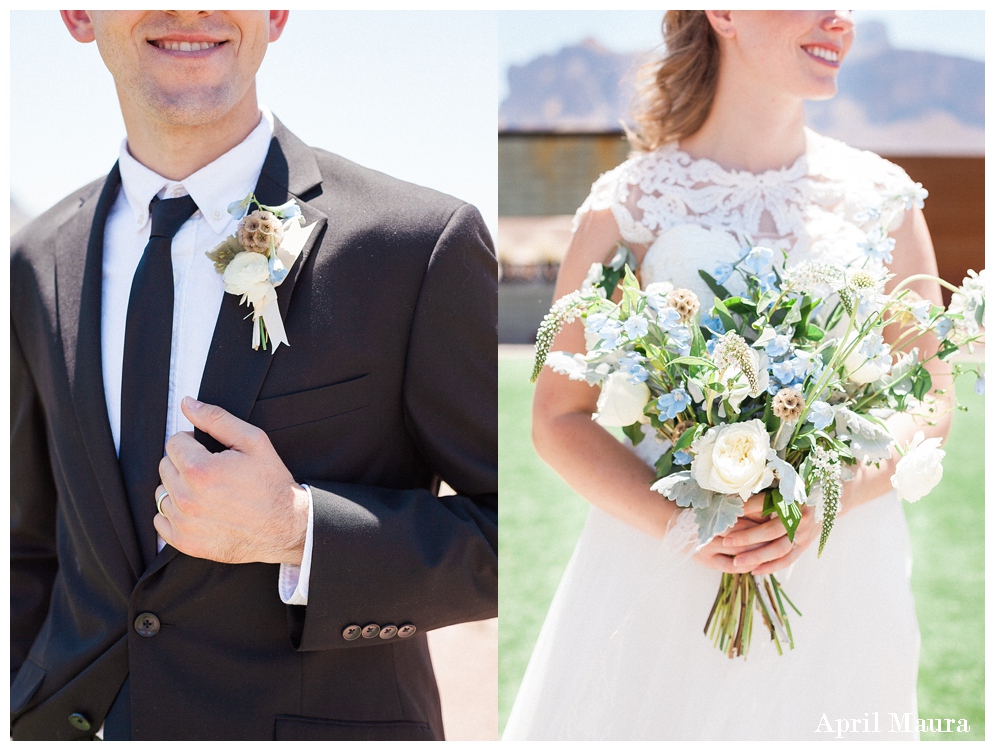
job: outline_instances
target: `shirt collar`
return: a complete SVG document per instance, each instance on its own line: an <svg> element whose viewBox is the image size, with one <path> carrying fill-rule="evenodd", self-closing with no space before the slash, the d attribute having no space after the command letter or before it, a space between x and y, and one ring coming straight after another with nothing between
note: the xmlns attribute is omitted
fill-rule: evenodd
<svg viewBox="0 0 995 751"><path fill-rule="evenodd" d="M143 226L149 220L149 205L156 194L167 199L187 194L193 197L204 219L216 234L221 234L232 219L227 210L228 204L243 198L254 191L268 151L274 128L273 115L267 107L260 107L260 121L253 131L240 143L201 169L180 181L172 181L158 174L139 162L127 151L127 138L122 142L119 159L122 188L133 213L137 227Z"/></svg>

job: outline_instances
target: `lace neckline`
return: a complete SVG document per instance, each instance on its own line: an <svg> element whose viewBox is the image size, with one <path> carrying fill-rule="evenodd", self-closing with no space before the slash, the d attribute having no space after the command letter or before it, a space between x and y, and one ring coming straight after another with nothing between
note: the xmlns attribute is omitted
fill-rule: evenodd
<svg viewBox="0 0 995 751"><path fill-rule="evenodd" d="M697 164L711 173L720 173L731 181L740 180L750 182L758 181L771 182L777 180L793 180L802 175L807 174L810 156L818 149L822 147L822 136L805 126L806 148L791 164L776 168L770 168L757 173L750 170L727 167L707 157L695 157L683 149L679 141L671 141L657 149L660 156L670 156L689 166Z"/></svg>

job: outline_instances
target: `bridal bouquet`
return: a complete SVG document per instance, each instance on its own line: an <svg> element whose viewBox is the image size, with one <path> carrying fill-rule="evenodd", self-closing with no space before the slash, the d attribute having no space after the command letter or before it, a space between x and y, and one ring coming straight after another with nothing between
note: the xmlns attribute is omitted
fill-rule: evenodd
<svg viewBox="0 0 995 751"><path fill-rule="evenodd" d="M762 247L747 247L736 264L722 264L713 274L699 272L717 299L706 311L693 291L658 282L640 290L633 254L621 243L610 263L593 265L581 289L558 300L538 330L533 381L545 363L557 372L602 388L593 419L606 427L620 427L633 444L654 441L657 480L651 488L695 513L698 549L736 524L747 498L764 492L763 515L777 514L792 542L805 505L815 505L816 521L821 520L820 556L831 532L849 467L888 459L893 448L903 456L891 481L901 498L915 502L938 483L942 473L940 439L924 439L920 431L908 446L898 446L884 419L896 412L918 411L929 421L937 409L926 396L933 386L925 363L935 357L944 360L983 337L984 275L971 272L959 289L939 280L954 293L946 310L906 288L924 275L909 277L885 295L886 272L879 262L860 268L806 261L780 272L774 264L775 251ZM725 574L704 631L729 657L746 656L756 611L780 654L783 642L794 648L786 605L799 614L774 575ZM562 325L582 317L588 353L549 352L550 344ZM940 339L939 351L926 358L914 344L929 331ZM742 294L732 294L724 284L738 274ZM890 325L900 333L886 341L881 331ZM968 371L954 363L954 376ZM978 387L983 387L983 374L977 369Z"/></svg>

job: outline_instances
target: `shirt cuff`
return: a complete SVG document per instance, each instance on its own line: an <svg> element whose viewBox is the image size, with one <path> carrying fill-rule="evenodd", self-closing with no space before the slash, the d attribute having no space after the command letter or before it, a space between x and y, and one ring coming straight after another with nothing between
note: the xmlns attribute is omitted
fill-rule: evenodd
<svg viewBox="0 0 995 751"><path fill-rule="evenodd" d="M307 605L308 591L313 543L313 526L314 522L313 499L310 487L306 485L301 486L307 491L309 504L308 509L308 519L304 550L301 565L281 564L278 581L280 598L286 605Z"/></svg>

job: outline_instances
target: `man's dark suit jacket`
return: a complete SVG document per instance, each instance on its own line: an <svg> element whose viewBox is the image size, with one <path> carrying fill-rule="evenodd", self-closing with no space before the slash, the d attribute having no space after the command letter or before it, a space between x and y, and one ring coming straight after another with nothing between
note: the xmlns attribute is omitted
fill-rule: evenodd
<svg viewBox="0 0 995 751"><path fill-rule="evenodd" d="M385 176L304 144L278 123L255 195L268 206L296 198L316 230L277 294L291 344L274 353L252 350L248 309L226 293L216 327L198 398L263 428L297 481L311 485L314 501L314 544L308 606L285 606L278 597L278 565L227 565L189 557L168 546L156 555L151 498L147 518L133 522L117 462L104 400L100 347L102 229L120 183L118 170L63 200L11 240L11 583L12 736L16 739L83 739L96 733L129 671L134 739L441 739L440 705L424 632L438 627L497 615L496 262L488 233L475 209L456 199ZM348 625L415 625L412 637L344 639ZM135 621L150 612L161 625L153 636L140 636ZM459 494L435 497L441 477Z"/></svg>

